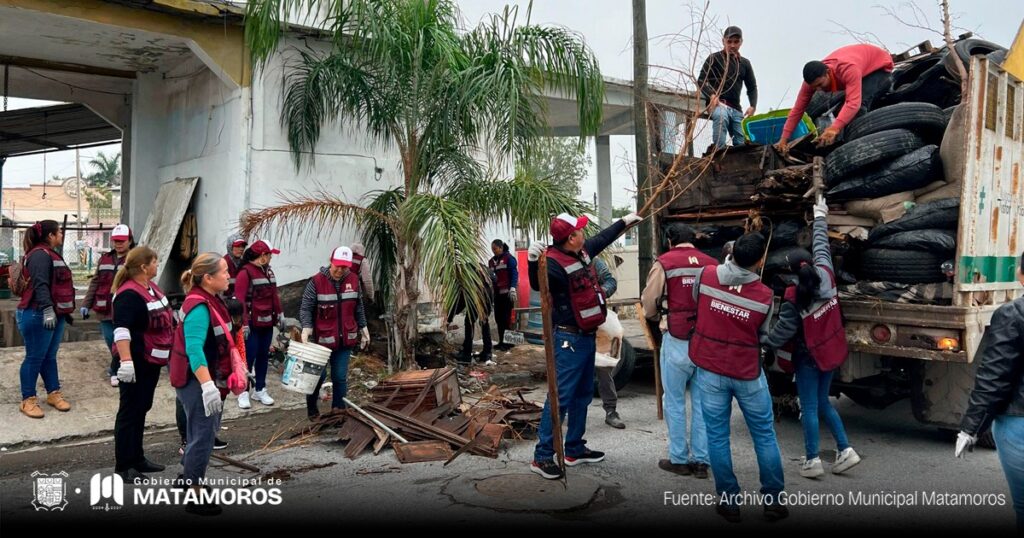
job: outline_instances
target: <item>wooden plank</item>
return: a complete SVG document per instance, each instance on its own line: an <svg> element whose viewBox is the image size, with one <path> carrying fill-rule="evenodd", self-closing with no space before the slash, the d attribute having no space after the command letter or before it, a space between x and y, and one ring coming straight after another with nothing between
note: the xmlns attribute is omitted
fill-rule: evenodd
<svg viewBox="0 0 1024 538"><path fill-rule="evenodd" d="M376 404L366 404L365 409L373 412L378 415L383 415L396 421L406 426L405 431L412 432L418 432L422 435L431 437L445 441L453 445L458 446L468 443L470 439L460 436L402 414L395 410L383 408ZM484 455L488 455L486 451L482 451Z"/></svg>
<svg viewBox="0 0 1024 538"><path fill-rule="evenodd" d="M636 314L648 343L653 351L654 357L653 363L655 370L655 391L657 414L658 420L664 420L662 401L663 393L663 389L661 381L660 368L659 348L650 327L647 322L642 303L637 302L635 306Z"/></svg>
<svg viewBox="0 0 1024 538"><path fill-rule="evenodd" d="M453 452L451 447L447 442L441 441L418 441L407 443L394 443L393 447L399 461L404 464L412 463L438 461L446 461L453 457Z"/></svg>
<svg viewBox="0 0 1024 538"><path fill-rule="evenodd" d="M556 460L565 481L565 462L564 443L561 425L556 367L554 353L554 327L551 314L553 308L548 279L546 251L540 254L538 272L539 285L542 305L542 318L546 364L547 370L548 398Z"/></svg>

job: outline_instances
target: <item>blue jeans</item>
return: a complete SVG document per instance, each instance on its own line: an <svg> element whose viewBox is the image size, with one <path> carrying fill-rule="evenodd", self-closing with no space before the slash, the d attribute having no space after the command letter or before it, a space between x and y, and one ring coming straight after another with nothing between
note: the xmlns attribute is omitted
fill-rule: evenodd
<svg viewBox="0 0 1024 538"><path fill-rule="evenodd" d="M184 387L176 389L177 396L181 403L186 416L187 440L182 461L184 479L189 480L191 485L198 485L199 479L205 477L217 433L220 428L222 413L206 416L203 401L201 384L192 375Z"/></svg>
<svg viewBox="0 0 1024 538"><path fill-rule="evenodd" d="M998 456L1009 486L1016 516L1018 531L1024 530L1024 417L1000 415L993 422L992 430Z"/></svg>
<svg viewBox="0 0 1024 538"><path fill-rule="evenodd" d="M566 415L568 414L567 432L564 445L566 456L577 457L585 453L586 449L584 436L586 425L588 407L592 401L594 388L596 339L594 335L580 335L558 331L554 333L556 371L561 424L565 424ZM554 459L553 431L550 407L550 396L546 399L538 434L538 442L535 449L534 461L549 461Z"/></svg>
<svg viewBox="0 0 1024 538"><path fill-rule="evenodd" d="M741 380L719 375L697 367L697 383L703 399L703 412L707 429L710 459L718 496L740 494L740 487L733 470L730 442L730 425L733 396L737 400L752 439L759 469L762 494L775 497L784 490L784 477L780 451L774 429L774 420L771 395L768 390L767 381L763 371L755 380Z"/></svg>
<svg viewBox="0 0 1024 538"><path fill-rule="evenodd" d="M709 464L707 434L704 420L701 393L696 386L695 376L696 368L688 354L689 341L676 338L665 332L661 351L660 366L663 389L663 403L669 442L668 448L670 461L675 464L698 463ZM687 432L686 392L688 384L690 389L692 423L690 427L689 444Z"/></svg>
<svg viewBox="0 0 1024 538"><path fill-rule="evenodd" d="M843 423L838 413L831 403L829 396L830 383L834 372L823 372L819 370L813 358L807 355L797 354L795 358L795 368L796 384L802 412L801 419L804 432L806 458L810 460L819 456L819 416L823 417L837 445L838 451L841 452L850 446Z"/></svg>
<svg viewBox="0 0 1024 538"><path fill-rule="evenodd" d="M733 146L739 146L745 144L745 138L742 129L742 125L743 113L740 111L726 105L720 103L711 114L713 132L712 135L714 145L719 149L727 146L728 139L731 137Z"/></svg>
<svg viewBox="0 0 1024 538"><path fill-rule="evenodd" d="M60 389L57 362L57 355L65 327L65 318L58 315L55 328L51 330L43 327L43 314L41 310L33 309L16 309L16 323L25 343L26 355L20 369L20 380L22 399L36 396L36 382L41 374L47 392L53 392Z"/></svg>
<svg viewBox="0 0 1024 538"><path fill-rule="evenodd" d="M250 332L249 336L246 340L246 352L247 364L250 370L255 366L255 390L259 391L264 389L266 385L266 378L268 369L269 353L273 335L273 327L259 328L250 326Z"/></svg>
<svg viewBox="0 0 1024 538"><path fill-rule="evenodd" d="M342 399L347 395L347 373L352 347L342 347L331 352L329 361L332 384L332 409L344 409L346 405ZM325 368L321 375L314 392L306 397L307 413L311 416L319 413L317 404L320 390L327 374L327 368Z"/></svg>

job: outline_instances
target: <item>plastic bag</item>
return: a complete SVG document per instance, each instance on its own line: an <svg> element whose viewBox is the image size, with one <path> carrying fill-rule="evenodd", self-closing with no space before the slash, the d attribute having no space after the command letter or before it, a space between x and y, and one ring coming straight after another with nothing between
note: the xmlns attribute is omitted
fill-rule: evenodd
<svg viewBox="0 0 1024 538"><path fill-rule="evenodd" d="M597 328L596 342L595 367L615 368L618 364L624 331L617 315L614 311L609 310L604 323Z"/></svg>

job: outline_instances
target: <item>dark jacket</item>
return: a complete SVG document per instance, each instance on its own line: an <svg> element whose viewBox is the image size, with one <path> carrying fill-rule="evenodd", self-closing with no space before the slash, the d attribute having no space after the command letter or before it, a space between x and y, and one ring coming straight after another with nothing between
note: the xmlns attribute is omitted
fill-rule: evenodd
<svg viewBox="0 0 1024 538"><path fill-rule="evenodd" d="M577 323L571 307L569 295L568 279L565 270L557 263L547 262L549 289L553 299L552 312L552 322L556 325L576 327ZM625 231L626 227L621 218L594 236L586 240L584 244L584 249L592 259L597 256ZM535 261L528 262L529 277L531 288L539 291L539 280L537 275L539 264ZM552 246L548 248L558 248Z"/></svg>
<svg viewBox="0 0 1024 538"><path fill-rule="evenodd" d="M763 343L774 352L795 338L795 356L810 356L802 332L802 318L797 305L788 301L782 301L778 321ZM832 287L830 276L822 267L834 272L832 263L827 228L826 218L816 218L813 224L813 259L816 271L821 281L819 288L819 297L824 296Z"/></svg>
<svg viewBox="0 0 1024 538"><path fill-rule="evenodd" d="M750 107L756 108L758 96L755 76L750 61L740 55L738 63L735 58L729 56L723 51L718 51L708 56L704 63L698 78L698 84L705 103L709 102L712 95L718 93L720 101L734 109L742 111L740 103L741 89L745 84Z"/></svg>
<svg viewBox="0 0 1024 538"><path fill-rule="evenodd" d="M1024 416L1024 297L1000 307L993 315L990 325L985 333L977 354L979 363L975 379L975 387L970 396L967 410L961 423L961 430L975 436L987 430L993 419L999 415Z"/></svg>

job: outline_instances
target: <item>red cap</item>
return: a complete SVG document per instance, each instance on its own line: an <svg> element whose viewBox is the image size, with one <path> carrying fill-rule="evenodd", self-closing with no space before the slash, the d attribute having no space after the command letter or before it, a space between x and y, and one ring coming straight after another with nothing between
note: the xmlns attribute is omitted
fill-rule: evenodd
<svg viewBox="0 0 1024 538"><path fill-rule="evenodd" d="M248 244L245 239L240 238L235 240L234 240L232 244L232 247L243 247L247 245Z"/></svg>
<svg viewBox="0 0 1024 538"><path fill-rule="evenodd" d="M343 247L338 247L332 252L331 261L331 265L342 267L351 267L353 255L352 250L347 247L341 246Z"/></svg>
<svg viewBox="0 0 1024 538"><path fill-rule="evenodd" d="M130 230L128 226L123 224L119 224L114 227L111 233L111 240L118 241L122 241L131 239L131 234Z"/></svg>
<svg viewBox="0 0 1024 538"><path fill-rule="evenodd" d="M555 243L560 243L566 240L570 236L572 232L585 228L589 222L587 216L574 217L566 213L563 213L552 219L550 227L550 233Z"/></svg>
<svg viewBox="0 0 1024 538"><path fill-rule="evenodd" d="M276 254L280 254L280 250L274 248L267 242L263 240L258 240L250 247L255 254L262 255L268 253Z"/></svg>

